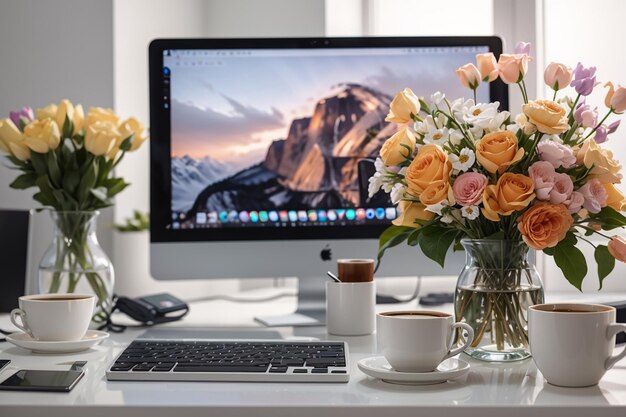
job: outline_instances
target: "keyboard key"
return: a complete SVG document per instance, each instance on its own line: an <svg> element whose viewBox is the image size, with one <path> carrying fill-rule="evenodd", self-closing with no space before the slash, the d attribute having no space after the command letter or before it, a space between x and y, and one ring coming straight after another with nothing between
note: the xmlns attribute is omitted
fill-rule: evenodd
<svg viewBox="0 0 626 417"><path fill-rule="evenodd" d="M348 372L345 370L332 370L331 373L336 374L345 374Z"/></svg>
<svg viewBox="0 0 626 417"><path fill-rule="evenodd" d="M312 369L311 373L315 374L320 373L328 373L328 369L326 368L316 368Z"/></svg>
<svg viewBox="0 0 626 417"><path fill-rule="evenodd" d="M168 363L170 364L166 364L156 365L152 370L152 372L168 372L173 368L175 364L173 363Z"/></svg>
<svg viewBox="0 0 626 417"><path fill-rule="evenodd" d="M240 366L214 365L216 366L209 365L189 366L187 363L182 365L178 365L174 368L174 372L256 372L267 372L267 366Z"/></svg>
<svg viewBox="0 0 626 417"><path fill-rule="evenodd" d="M308 373L308 369L306 368L295 368L294 370L293 368L293 373Z"/></svg>
<svg viewBox="0 0 626 417"><path fill-rule="evenodd" d="M288 368L286 367L278 367L274 366L270 368L269 372L272 373L286 373Z"/></svg>
<svg viewBox="0 0 626 417"><path fill-rule="evenodd" d="M150 371L153 367L155 365L151 364L137 364L132 370L135 372L146 372Z"/></svg>

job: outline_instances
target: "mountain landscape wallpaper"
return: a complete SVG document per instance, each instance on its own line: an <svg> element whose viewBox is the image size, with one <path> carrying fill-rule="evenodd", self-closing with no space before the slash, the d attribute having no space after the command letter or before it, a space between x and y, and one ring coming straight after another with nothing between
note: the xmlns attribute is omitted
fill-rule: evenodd
<svg viewBox="0 0 626 417"><path fill-rule="evenodd" d="M197 212L241 210L285 210L366 207L371 205L359 191L359 161L365 158L375 159L384 141L395 132L396 126L384 121L394 94L409 85L419 96L438 89L453 97L465 94L454 74L454 69L472 58L472 54L431 56L432 65L446 70L436 71L416 61L416 56L368 56L297 58L289 57L256 59L253 74L243 59L226 61L222 66L203 68L172 68L172 210L193 215ZM481 91L486 101L488 92Z"/></svg>

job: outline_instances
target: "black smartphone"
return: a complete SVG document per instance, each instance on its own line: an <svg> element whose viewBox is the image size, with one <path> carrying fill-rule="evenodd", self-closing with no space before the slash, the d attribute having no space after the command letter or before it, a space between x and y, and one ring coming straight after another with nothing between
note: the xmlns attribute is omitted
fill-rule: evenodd
<svg viewBox="0 0 626 417"><path fill-rule="evenodd" d="M0 383L0 390L20 390L35 391L58 392L70 392L76 384L84 375L84 371L46 370L20 370Z"/></svg>
<svg viewBox="0 0 626 417"><path fill-rule="evenodd" d="M8 360L0 359L0 371L12 361L10 360Z"/></svg>

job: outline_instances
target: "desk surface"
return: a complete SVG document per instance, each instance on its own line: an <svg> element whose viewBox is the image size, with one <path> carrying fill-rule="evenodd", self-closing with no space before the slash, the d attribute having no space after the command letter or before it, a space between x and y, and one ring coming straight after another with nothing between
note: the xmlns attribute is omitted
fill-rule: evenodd
<svg viewBox="0 0 626 417"><path fill-rule="evenodd" d="M100 345L82 353L62 355L36 355L6 343L0 344L0 358L12 359L11 366L0 373L1 380L18 368L41 369L68 369L68 363L78 360L88 361L86 377L68 394L42 393L0 392L0 416L95 416L104 415L127 416L250 416L357 416L361 417L386 415L415 417L437 413L484 417L490 415L587 416L596 411L605 416L626 416L626 359L620 362L608 372L598 386L585 388L562 388L547 384L531 360L508 364L489 364L464 357L473 367L468 375L456 381L430 386L409 386L393 385L367 377L355 366L358 360L376 354L375 335L362 337L329 337L335 340L344 340L349 343L351 363L351 378L348 384L278 383L139 382L108 382L104 375L105 368L127 344L145 330L129 330L122 334L114 334ZM220 301L193 304L190 316L183 322L170 324L153 330L157 332L210 334L265 338L278 331L285 338L315 337L324 340L329 338L323 327L261 329L251 320L255 314L289 312L294 306L294 299L290 297L277 302L236 304ZM4 313L0 318L0 328L10 328L8 317ZM605 293L607 300L615 296ZM407 304L404 308L415 308Z"/></svg>

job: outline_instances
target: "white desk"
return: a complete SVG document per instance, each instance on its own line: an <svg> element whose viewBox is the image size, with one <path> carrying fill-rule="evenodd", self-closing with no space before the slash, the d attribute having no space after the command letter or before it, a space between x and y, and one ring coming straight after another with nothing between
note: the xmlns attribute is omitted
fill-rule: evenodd
<svg viewBox="0 0 626 417"><path fill-rule="evenodd" d="M162 417L207 416L300 417L342 416L346 417L389 416L397 417L408 416L518 416L626 416L626 359L620 362L608 372L598 386L587 388L561 388L547 384L531 360L505 365L488 364L471 360L471 372L461 380L428 386L399 386L369 378L357 369L356 361L376 353L375 336L332 338L349 341L352 379L346 384L278 383L130 382L108 382L104 375L105 368L125 346L130 341L145 330L130 330L122 334L114 334L99 346L83 353L64 355L35 355L6 343L0 343L0 358L12 359L11 367L0 374L2 380L17 368L44 369L68 369L68 362L87 360L86 377L69 393L40 393L0 392L0 417L37 416L53 417L140 416ZM251 320L255 314L289 312L294 306L294 297L268 303L244 304L216 301L193 305L191 314L183 322L168 324L167 329L183 326L204 326L203 330L232 331L224 327L238 326L237 330L251 332L278 330L284 336L328 338L324 327L261 329ZM0 328L10 328L7 314L0 316ZM384 306L380 309L393 309L397 307ZM403 307L413 309L414 304Z"/></svg>

